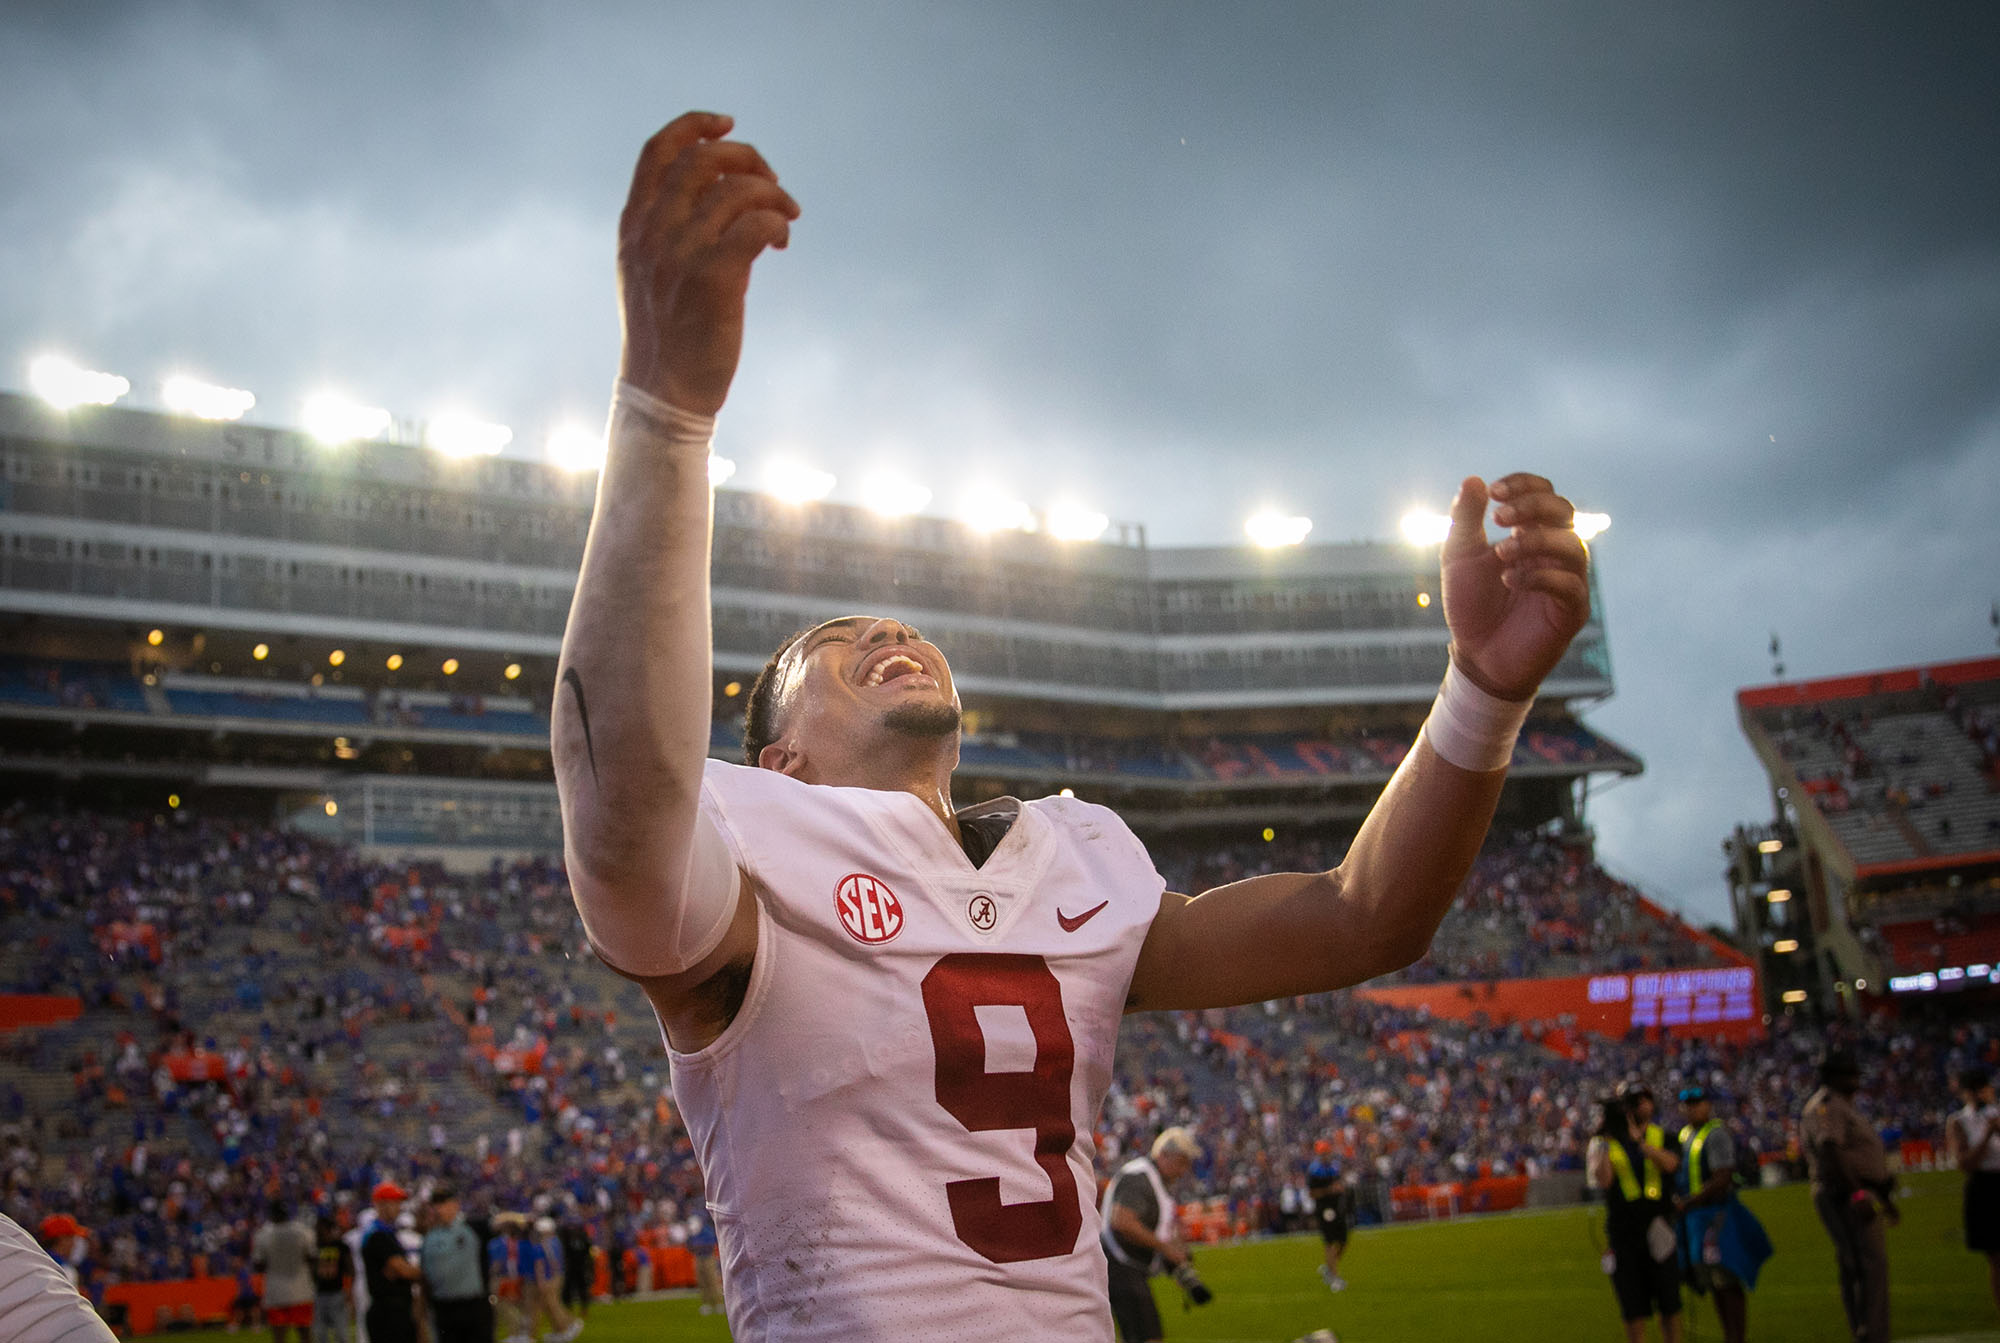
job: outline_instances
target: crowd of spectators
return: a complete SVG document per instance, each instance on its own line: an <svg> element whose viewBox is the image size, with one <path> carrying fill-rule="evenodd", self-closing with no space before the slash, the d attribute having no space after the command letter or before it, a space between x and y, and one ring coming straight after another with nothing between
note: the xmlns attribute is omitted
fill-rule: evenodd
<svg viewBox="0 0 2000 1343"><path fill-rule="evenodd" d="M94 1231L88 1283L242 1273L262 1210L275 1200L352 1220L379 1179L420 1192L445 1181L478 1213L514 1210L566 1219L607 1250L628 1287L646 1250L699 1230L701 1175L667 1092L664 1054L643 996L590 957L559 866L534 860L458 875L433 864L380 862L344 847L271 828L187 814L65 814L16 804L0 816L0 991L75 994L85 1009L74 1023L0 1033L0 1209L25 1226L67 1212ZM1195 1182L1251 1229L1280 1225L1298 1208L1300 1176L1315 1141L1332 1141L1342 1162L1379 1187L1491 1174L1540 1174L1578 1166L1599 1095L1620 1078L1643 1074L1663 1090L1695 1080L1730 1098L1745 1141L1758 1152L1787 1153L1819 1035L1778 1023L1771 1040L1744 1048L1683 1039L1663 1046L1556 1038L1535 1027L1449 1023L1337 993L1223 1012L1159 1014L1129 1018L1098 1142L1104 1169L1166 1123L1194 1127L1207 1149ZM1597 867L1582 844L1530 834L1491 847L1415 979L1554 973L1695 963L1708 953ZM1947 1103L1950 1069L1995 1057L1986 1034L1874 1030L1841 1036L1876 1072L1872 1111L1890 1133L1930 1134ZM1337 852L1306 839L1161 855L1171 885L1195 891L1260 870L1331 863Z"/></svg>
<svg viewBox="0 0 2000 1343"><path fill-rule="evenodd" d="M1714 948L1677 920L1643 901L1638 890L1604 871L1583 839L1532 831L1491 841L1480 855L1425 957L1391 979L1415 983L1547 977L1717 965L1723 962ZM1343 845L1311 833L1231 845L1187 846L1154 851L1170 889L1194 893L1265 872L1323 870L1338 864Z"/></svg>

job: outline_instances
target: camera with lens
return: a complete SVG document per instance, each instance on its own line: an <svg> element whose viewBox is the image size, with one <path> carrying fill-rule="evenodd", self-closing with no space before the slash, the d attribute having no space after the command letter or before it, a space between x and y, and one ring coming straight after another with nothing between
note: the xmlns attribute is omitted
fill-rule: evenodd
<svg viewBox="0 0 2000 1343"><path fill-rule="evenodd" d="M1206 1306L1213 1298L1213 1294L1199 1276L1190 1258L1172 1270L1172 1276L1190 1302L1198 1306Z"/></svg>

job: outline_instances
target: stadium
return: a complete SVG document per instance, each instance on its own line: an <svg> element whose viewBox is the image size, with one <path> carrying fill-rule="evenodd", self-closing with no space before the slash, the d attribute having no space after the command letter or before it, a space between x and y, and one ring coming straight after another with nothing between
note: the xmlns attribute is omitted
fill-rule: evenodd
<svg viewBox="0 0 2000 1343"><path fill-rule="evenodd" d="M26 1227L66 1213L94 1232L85 1285L106 1315L130 1332L219 1325L241 1309L253 1232L272 1198L355 1222L376 1182L457 1186L477 1208L552 1215L592 1243L596 1337L727 1336L692 1300L702 1176L667 1093L660 1031L641 992L594 962L564 882L548 726L557 655L596 485L590 471L444 449L411 426L330 434L0 395L0 717L4 717L0 1092L9 1215ZM1872 1112L1907 1171L1936 1165L1951 1070L1995 1058L1992 1037L1963 1009L1995 981L1994 663L1743 691L1743 727L1771 774L1777 818L1729 838L1738 938L1693 929L1598 863L1587 811L1592 786L1640 772L1640 758L1583 721L1614 689L1601 599L1520 734L1495 830L1427 957L1363 989L1239 1010L1129 1016L1097 1143L1104 1175L1167 1123L1191 1127L1205 1144L1183 1211L1219 1300L1173 1326L1185 1338L1427 1337L1448 1301L1485 1303L1498 1337L1524 1336L1552 1309L1608 1324L1581 1167L1597 1097L1629 1076L1726 1095L1768 1220L1792 1236L1771 1292L1806 1330L1826 1328L1830 1270L1799 1194L1798 1107L1829 1041L1860 1050L1874 1075ZM1112 806L1144 839L1172 889L1193 893L1257 872L1331 867L1408 746L1447 662L1434 544L1154 548L1132 524L1080 540L719 488L714 511L712 755L741 756L743 688L791 631L859 609L894 609L950 653L967 709L958 802L1067 792ZM1354 1178L1361 1225L1353 1294L1331 1300L1315 1277L1302 1172L1324 1143ZM1979 1318L1977 1285L1928 1267L1908 1294L1939 1328ZM1924 1236L1949 1238L1950 1176L1912 1174ZM1506 1283L1526 1263L1554 1264L1541 1297Z"/></svg>

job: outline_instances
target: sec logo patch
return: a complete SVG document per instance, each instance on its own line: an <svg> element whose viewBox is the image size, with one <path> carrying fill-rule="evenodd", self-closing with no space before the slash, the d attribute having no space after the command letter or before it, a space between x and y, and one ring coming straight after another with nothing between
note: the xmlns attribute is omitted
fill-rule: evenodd
<svg viewBox="0 0 2000 1343"><path fill-rule="evenodd" d="M859 942L870 945L886 943L896 937L903 927L904 917L899 900L885 883L870 875L857 873L844 877L837 885L835 895L836 915L843 928Z"/></svg>

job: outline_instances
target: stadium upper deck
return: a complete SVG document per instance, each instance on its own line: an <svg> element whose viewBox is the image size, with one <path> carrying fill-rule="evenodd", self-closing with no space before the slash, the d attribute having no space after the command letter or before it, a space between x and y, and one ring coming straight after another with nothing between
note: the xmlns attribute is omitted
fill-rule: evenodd
<svg viewBox="0 0 2000 1343"><path fill-rule="evenodd" d="M540 463L498 458L455 460L421 449L364 442L331 449L299 433L112 408L55 411L28 397L0 393L0 611L357 641L418 642L551 660L557 651L590 512L595 479ZM718 491L714 553L715 661L721 672L751 673L791 630L867 605L905 613L950 651L964 693L1170 712L1427 702L1445 666L1447 638L1431 554L1411 547L1368 544L1298 547L1275 551L1061 542L1037 534L986 534L928 517L890 520L841 504L794 507L757 494ZM1585 628L1543 692L1552 700L1604 697L1613 690L1602 619Z"/></svg>
<svg viewBox="0 0 2000 1343"><path fill-rule="evenodd" d="M1776 949L1776 980L1792 979L1805 997L1831 983L1836 993L1925 992L2000 984L2000 788L2000 659L1990 658L1743 689L1737 696L1742 727L1770 777L1784 832L1765 837L1740 833L1734 843L1738 927Z"/></svg>

